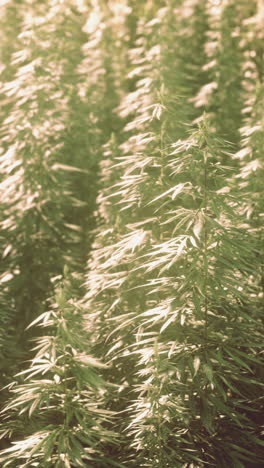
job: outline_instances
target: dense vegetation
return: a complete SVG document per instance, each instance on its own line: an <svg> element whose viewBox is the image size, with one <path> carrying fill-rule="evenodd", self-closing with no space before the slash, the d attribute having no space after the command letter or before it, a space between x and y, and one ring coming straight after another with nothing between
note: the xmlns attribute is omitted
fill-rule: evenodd
<svg viewBox="0 0 264 468"><path fill-rule="evenodd" d="M2 467L76 468L80 467L103 468L197 468L206 467L255 468L263 466L264 453L263 424L264 417L263 376L264 246L263 224L264 208L263 182L264 178L264 0L227 0L8 0L0 2L0 79L1 86L0 205L1 282L0 299L0 350L1 384L0 463Z"/></svg>

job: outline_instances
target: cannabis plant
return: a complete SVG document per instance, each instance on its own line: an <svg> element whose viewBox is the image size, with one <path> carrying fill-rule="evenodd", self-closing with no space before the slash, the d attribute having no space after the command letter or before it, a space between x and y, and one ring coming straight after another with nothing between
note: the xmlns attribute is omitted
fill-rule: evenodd
<svg viewBox="0 0 264 468"><path fill-rule="evenodd" d="M3 322L9 323L7 339L15 345L12 353L9 346L4 349L4 359L21 360L25 342L23 330L33 318L44 311L45 301L51 288L50 277L61 273L65 260L79 268L80 258L84 256L81 240L84 228L91 219L96 193L87 171L96 167L95 155L88 152L91 132L85 126L79 129L78 119L83 115L83 124L89 120L89 100L81 103L77 93L80 77L76 70L83 57L81 48L88 36L82 31L86 19L75 7L75 2L68 1L66 5L57 2L47 5L37 2L26 2L21 11L21 31L12 58L13 80L9 82L10 76L5 75L6 81L3 87L4 96L8 103L9 112L3 122L1 130L2 142L1 167L1 234L2 256L1 276L4 291L1 295ZM90 183L91 189L82 188ZM85 247L90 244L86 241Z"/></svg>
<svg viewBox="0 0 264 468"><path fill-rule="evenodd" d="M1 5L1 101L0 208L1 280L0 349L4 382L0 462L3 467L56 467L197 468L207 467L258 468L263 460L262 420L263 414L263 231L263 0L172 0L142 1L132 0L71 0L46 2L10 0ZM61 279L63 265L67 264L72 272ZM37 342L33 351L28 350L33 338Z"/></svg>
<svg viewBox="0 0 264 468"><path fill-rule="evenodd" d="M30 326L40 326L44 334L36 341L36 354L27 369L18 374L15 381L10 386L10 392L13 396L2 412L4 431L2 435L13 438L13 446L0 452L1 467L14 466L18 467L35 466L43 467L112 466L112 461L103 455L104 445L114 444L115 434L108 428L112 413L102 406L110 389L100 375L100 370L106 366L89 354L89 334L84 330L81 310L72 298L74 281L67 272L66 278L62 280L55 279L55 294L49 310L37 318Z"/></svg>

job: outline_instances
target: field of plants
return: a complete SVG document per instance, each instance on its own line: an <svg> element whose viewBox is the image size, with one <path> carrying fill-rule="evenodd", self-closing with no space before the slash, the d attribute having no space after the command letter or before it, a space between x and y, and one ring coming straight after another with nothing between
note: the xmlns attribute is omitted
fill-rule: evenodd
<svg viewBox="0 0 264 468"><path fill-rule="evenodd" d="M12 468L262 468L264 457L264 369L263 365L264 303L264 0L0 0L0 376L0 466Z"/></svg>

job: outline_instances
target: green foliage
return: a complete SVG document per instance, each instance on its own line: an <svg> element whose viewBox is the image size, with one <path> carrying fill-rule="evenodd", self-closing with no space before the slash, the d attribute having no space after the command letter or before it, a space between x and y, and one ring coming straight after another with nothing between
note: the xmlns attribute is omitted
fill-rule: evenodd
<svg viewBox="0 0 264 468"><path fill-rule="evenodd" d="M37 352L29 367L16 376L19 381L23 375L22 382L10 385L10 391L14 396L2 412L4 435L12 436L15 441L11 448L2 451L0 459L3 466L35 466L48 467L95 466L99 465L103 445L112 442L115 435L107 427L113 413L101 407L107 392L107 385L97 372L106 366L89 354L89 334L84 329L81 310L72 299L73 290L71 277L67 275L63 282L55 287L55 295L50 310L42 314L29 326L40 326L45 334L38 339L34 348Z"/></svg>
<svg viewBox="0 0 264 468"><path fill-rule="evenodd" d="M68 1L66 5L59 2L48 4L27 2L21 10L21 30L11 59L13 74L13 80L5 73L3 90L8 112L3 121L1 131L2 140L1 157L1 246L2 250L1 281L3 288L1 292L2 321L6 326L5 334L1 340L3 373L8 377L11 365L27 356L22 354L28 346L23 330L32 320L45 310L45 302L51 291L50 277L61 273L65 261L79 271L84 268L84 263L92 238L87 232L94 223L94 213L97 188L95 177L98 161L98 148L103 138L98 119L100 108L98 96L102 89L93 90L93 82L85 77L90 71L91 63L86 63L83 47L91 40L91 35L83 30L88 12L77 11L75 2ZM97 79L98 87L104 70L100 69ZM14 343L13 351L7 342Z"/></svg>
<svg viewBox="0 0 264 468"><path fill-rule="evenodd" d="M216 23L216 28L214 31L215 37L210 38L215 40L207 45L209 51L215 48L213 59L206 68L212 69L213 81L211 85L215 91L209 104L209 108L213 112L215 125L217 134L228 141L237 145L239 142L239 131L242 121L243 93L242 81L243 79L243 72L242 68L243 64L242 36L243 32L241 25L243 25L243 10L241 13L241 6L234 1L223 2L219 17L211 19Z"/></svg>
<svg viewBox="0 0 264 468"><path fill-rule="evenodd" d="M262 450L258 427L261 411L255 407L261 401L262 384L260 352L263 329L259 309L261 260L259 256L259 241L245 214L248 196L237 184L236 171L237 159L232 157L231 146L215 135L215 118L212 114L212 125L202 124L198 133L194 131L186 140L173 141L173 136L186 135L188 127L177 121L184 116L192 121L196 112L188 100L179 99L177 82L172 81L172 70L177 70L177 80L184 80L185 68L177 68L179 57L173 48L174 33L170 36L168 26L173 9L157 11L155 21L139 24L138 46L130 56L136 67L129 75L136 77L135 90L125 97L120 107L121 116L130 118L125 128L129 137L119 146L113 138L106 154L117 161L109 171L109 163L103 163L105 186L104 195L100 197L101 208L106 224L98 234L88 277L86 307L95 311L98 331L94 346L97 354L111 356L115 371L110 377L121 384L121 400L112 404L116 407L127 408L129 416L128 435L134 454L128 450L126 463L130 466L186 466L190 463L215 466L242 466L250 462L252 446L257 459ZM242 121L242 103L222 95L222 105L237 106L241 119L234 118L237 133ZM190 81L187 89L191 96L196 92L190 85L197 79L197 88L202 82L198 72ZM234 134L221 114L218 121ZM227 9L221 17L225 24L227 14L233 19ZM226 45L231 54L243 54ZM223 25L222 40L227 40ZM122 418L121 428L127 424ZM241 66L236 69L241 77ZM224 90L221 83L218 94ZM161 44L156 45L157 36Z"/></svg>
<svg viewBox="0 0 264 468"><path fill-rule="evenodd" d="M264 296L263 205L263 1L165 0L143 2L136 0L73 0L45 2L11 0L1 5L1 91L0 218L1 270L0 358L4 380L0 461L2 467L58 467L197 468L207 467L258 468L263 461L263 300ZM65 263L73 273L61 277ZM29 350L32 339L37 343L31 354Z"/></svg>
<svg viewBox="0 0 264 468"><path fill-rule="evenodd" d="M124 399L128 383L134 385L138 396L129 409L132 413L128 428L132 438L131 445L138 451L142 466L182 466L186 463L204 462L235 466L250 458L250 448L261 443L257 435L258 429L254 419L255 403L261 398L262 384L258 380L261 367L260 353L263 331L257 296L260 292L256 279L247 281L253 264L256 271L261 268L254 233L250 234L250 227L242 214L244 200L233 187L232 179L228 182L230 170L218 163L225 148L222 142L212 136L205 121L186 141L181 140L163 150L162 166L158 155L154 163L162 172L166 185L161 184L153 175L146 177L147 164L153 164L153 159L147 160L143 174L137 158L126 158L126 173L129 178L133 174L137 184L137 204L127 197L126 208L134 214L141 211L140 197L144 195L144 206L148 206L148 216L139 223L128 224L118 243L97 251L101 267L101 276L97 276L96 287L99 292L95 304L101 308L105 307L103 333L112 328L105 346L110 348L117 374L121 374ZM139 368L133 377L125 372L129 359L131 371L137 359ZM116 194L122 203L126 202L127 187L123 178L122 185L126 188ZM243 442L242 451L231 435L237 433ZM224 446L228 448L222 464L217 460ZM157 185L158 195L149 190L148 181ZM111 293L121 286L110 308Z"/></svg>

